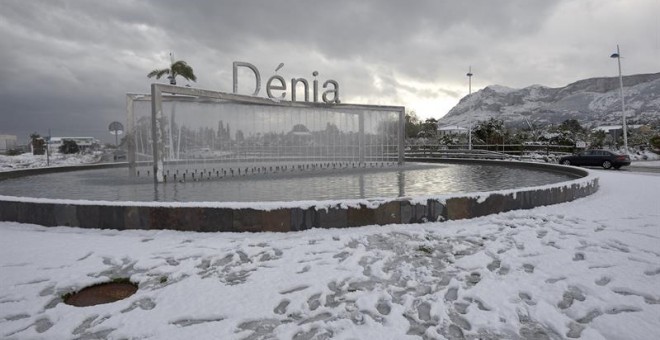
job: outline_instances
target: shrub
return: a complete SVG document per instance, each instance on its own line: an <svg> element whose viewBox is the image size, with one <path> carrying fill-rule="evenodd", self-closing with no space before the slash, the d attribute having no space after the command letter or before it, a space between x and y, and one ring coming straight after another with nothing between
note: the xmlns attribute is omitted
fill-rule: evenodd
<svg viewBox="0 0 660 340"><path fill-rule="evenodd" d="M652 137L651 137L649 141L654 150L660 150L660 135L656 135Z"/></svg>
<svg viewBox="0 0 660 340"><path fill-rule="evenodd" d="M22 154L23 152L19 149L13 148L15 149L9 149L6 151L6 155L9 156L16 156Z"/></svg>
<svg viewBox="0 0 660 340"><path fill-rule="evenodd" d="M71 140L63 140L63 144L59 147L59 152L65 154L72 154L77 153L80 151L79 147L75 141Z"/></svg>

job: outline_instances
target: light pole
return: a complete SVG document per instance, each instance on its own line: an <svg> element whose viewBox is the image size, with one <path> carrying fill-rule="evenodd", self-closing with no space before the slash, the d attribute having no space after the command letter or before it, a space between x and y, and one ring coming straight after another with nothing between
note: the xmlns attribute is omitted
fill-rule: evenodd
<svg viewBox="0 0 660 340"><path fill-rule="evenodd" d="M176 85L176 81L174 71L171 66L171 73L168 77L170 80L170 84L172 85ZM170 52L170 56L171 64L172 66L174 63L174 58L172 52Z"/></svg>
<svg viewBox="0 0 660 340"><path fill-rule="evenodd" d="M468 149L472 151L472 137L471 139L472 131L472 119L473 118L469 117L469 122L468 127L469 125L468 138ZM471 71L471 67L470 65L467 75L469 82L469 97L471 94L471 76L472 78L473 74ZM472 112L472 103L471 98L467 98L470 102L469 107L469 114L473 113Z"/></svg>
<svg viewBox="0 0 660 340"><path fill-rule="evenodd" d="M619 47L617 43L617 52L609 56L612 58L616 58L618 63L619 80L620 86L620 93L622 109L622 125L624 142L624 146L625 154L628 154L627 131L626 115L624 98L623 87L621 67L621 63L620 61L621 57Z"/></svg>

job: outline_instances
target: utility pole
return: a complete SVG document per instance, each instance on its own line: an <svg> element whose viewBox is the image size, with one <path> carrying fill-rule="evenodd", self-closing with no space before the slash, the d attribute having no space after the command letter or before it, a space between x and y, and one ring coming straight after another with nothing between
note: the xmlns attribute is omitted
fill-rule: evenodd
<svg viewBox="0 0 660 340"><path fill-rule="evenodd" d="M469 70L467 74L466 74L468 78L469 82L469 92L468 99L470 103L469 106L469 111L470 115L472 114L472 101L469 97L471 94L471 76L472 78L473 74L471 71L471 66L469 66ZM468 145L468 149L472 151L472 120L471 116L469 118Z"/></svg>

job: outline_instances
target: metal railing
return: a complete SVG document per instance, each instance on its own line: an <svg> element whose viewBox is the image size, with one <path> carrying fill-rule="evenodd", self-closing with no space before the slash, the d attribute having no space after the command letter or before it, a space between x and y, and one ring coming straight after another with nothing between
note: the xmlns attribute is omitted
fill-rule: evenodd
<svg viewBox="0 0 660 340"><path fill-rule="evenodd" d="M408 158L423 157L436 158L461 158L484 159L535 159L541 156L551 159L561 156L574 153L577 149L573 146L557 145L537 145L515 144L475 145L470 150L467 145L454 145L424 144L418 145L407 145L405 149L405 156Z"/></svg>

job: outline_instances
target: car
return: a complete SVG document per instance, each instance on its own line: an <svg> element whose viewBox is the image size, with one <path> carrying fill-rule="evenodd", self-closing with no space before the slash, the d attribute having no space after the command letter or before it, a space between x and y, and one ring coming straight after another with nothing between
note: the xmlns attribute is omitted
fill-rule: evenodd
<svg viewBox="0 0 660 340"><path fill-rule="evenodd" d="M559 159L559 163L564 165L587 166L601 166L605 169L609 169L611 168L618 169L623 166L627 166L631 164L629 156L627 155L615 153L607 150L597 150L593 149L583 151L575 155L566 156Z"/></svg>

